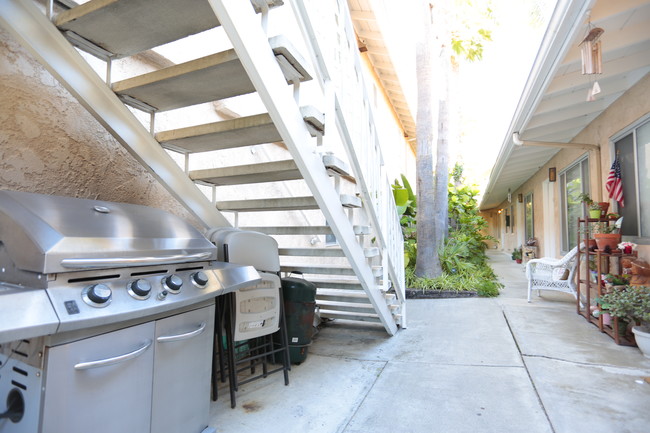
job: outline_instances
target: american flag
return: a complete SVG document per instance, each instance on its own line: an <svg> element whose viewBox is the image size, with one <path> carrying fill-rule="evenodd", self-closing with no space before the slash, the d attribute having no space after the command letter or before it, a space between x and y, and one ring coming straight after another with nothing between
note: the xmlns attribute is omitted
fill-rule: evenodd
<svg viewBox="0 0 650 433"><path fill-rule="evenodd" d="M622 206L624 206L624 200L623 187L622 183L621 174L620 163L618 157L616 157L612 165L605 185L610 197L617 201Z"/></svg>

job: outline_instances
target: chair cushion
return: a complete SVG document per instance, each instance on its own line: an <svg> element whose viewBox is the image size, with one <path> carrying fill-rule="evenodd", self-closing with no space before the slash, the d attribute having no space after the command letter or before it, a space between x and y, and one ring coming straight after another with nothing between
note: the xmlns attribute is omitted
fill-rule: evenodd
<svg viewBox="0 0 650 433"><path fill-rule="evenodd" d="M552 272L552 278L554 281L563 280L567 280L569 275L569 269L561 267L557 268L554 268Z"/></svg>

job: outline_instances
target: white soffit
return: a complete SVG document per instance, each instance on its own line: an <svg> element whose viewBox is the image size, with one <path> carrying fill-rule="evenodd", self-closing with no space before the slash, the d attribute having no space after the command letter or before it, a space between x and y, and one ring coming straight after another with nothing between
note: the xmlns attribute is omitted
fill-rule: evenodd
<svg viewBox="0 0 650 433"><path fill-rule="evenodd" d="M569 142L581 131L624 93L650 72L650 0L611 1L607 0L559 0L534 65L496 162L481 203L481 209L489 209L497 206L507 198L508 189L515 190L534 175L560 149L551 147L516 147L512 141L512 132L519 132L521 141ZM603 74L598 75L582 75L579 44L588 32L589 25L603 28L602 43ZM598 81L601 91L593 102L587 102L587 94L594 81Z"/></svg>
<svg viewBox="0 0 650 433"><path fill-rule="evenodd" d="M365 51L385 91L400 122L406 137L415 139L416 135L416 124L408 104L387 47L370 0L347 0L350 10L354 28L360 43L360 48Z"/></svg>

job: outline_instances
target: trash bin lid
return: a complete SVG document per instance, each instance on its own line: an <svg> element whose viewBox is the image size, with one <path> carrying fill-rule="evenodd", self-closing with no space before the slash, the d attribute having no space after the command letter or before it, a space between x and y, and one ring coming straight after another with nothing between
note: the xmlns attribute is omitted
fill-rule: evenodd
<svg viewBox="0 0 650 433"><path fill-rule="evenodd" d="M315 284L299 277L284 277L281 281L284 299L285 301L302 302L315 302L316 294L316 288Z"/></svg>

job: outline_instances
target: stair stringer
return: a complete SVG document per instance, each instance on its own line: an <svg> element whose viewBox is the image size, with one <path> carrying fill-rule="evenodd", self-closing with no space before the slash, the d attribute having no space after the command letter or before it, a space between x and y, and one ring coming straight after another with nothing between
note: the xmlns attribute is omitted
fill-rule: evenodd
<svg viewBox="0 0 650 433"><path fill-rule="evenodd" d="M249 6L237 0L208 0L223 27L273 121L330 226L384 327L391 336L397 332L397 325L368 265L362 248L358 243L351 224L340 203L339 195L331 183L315 147L306 145L310 140L310 135L296 102L284 88L286 81L274 56L259 19Z"/></svg>

